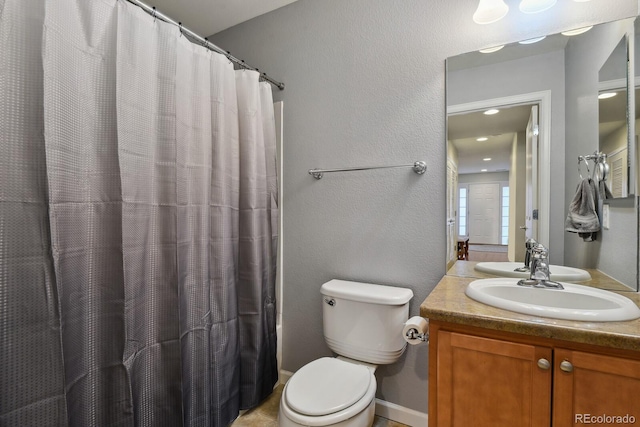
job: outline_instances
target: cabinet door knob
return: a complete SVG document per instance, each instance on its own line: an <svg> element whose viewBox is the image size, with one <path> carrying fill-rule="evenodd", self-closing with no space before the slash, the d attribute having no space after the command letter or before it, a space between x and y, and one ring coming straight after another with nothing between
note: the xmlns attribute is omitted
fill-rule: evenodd
<svg viewBox="0 0 640 427"><path fill-rule="evenodd" d="M544 358L540 358L537 362L538 367L544 370L546 370L550 369L551 365L549 361L548 360Z"/></svg>
<svg viewBox="0 0 640 427"><path fill-rule="evenodd" d="M565 372L567 372L569 373L573 371L573 366L569 361L565 360L560 363L560 369Z"/></svg>

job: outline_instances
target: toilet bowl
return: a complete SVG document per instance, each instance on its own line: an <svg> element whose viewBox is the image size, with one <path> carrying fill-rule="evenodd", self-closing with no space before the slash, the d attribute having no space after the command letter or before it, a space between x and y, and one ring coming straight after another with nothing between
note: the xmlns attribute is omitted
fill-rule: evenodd
<svg viewBox="0 0 640 427"><path fill-rule="evenodd" d="M371 365L359 364L354 361L347 361L341 358L333 358L325 357L309 363L299 370L285 385L280 403L279 422L279 427L322 426L349 427L363 427L372 425L375 414L375 404L376 382L374 374L375 367Z"/></svg>
<svg viewBox="0 0 640 427"><path fill-rule="evenodd" d="M409 300L414 296L410 289L380 285L339 280L334 279L322 285L321 290L323 306L323 334L328 347L340 356L335 358L325 357L312 361L295 372L285 386L280 404L279 427L322 426L349 427L370 427L373 423L375 412L376 380L374 374L377 365L395 363L407 348L402 335L402 328L408 317Z"/></svg>

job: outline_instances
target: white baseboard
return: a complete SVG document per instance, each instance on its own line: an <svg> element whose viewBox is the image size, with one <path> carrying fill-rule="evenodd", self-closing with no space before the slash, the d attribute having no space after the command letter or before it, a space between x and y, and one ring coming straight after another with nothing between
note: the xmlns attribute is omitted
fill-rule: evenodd
<svg viewBox="0 0 640 427"><path fill-rule="evenodd" d="M386 418L399 423L405 424L412 427L428 427L428 414L413 410L393 403L378 399L376 399L376 407L375 411L376 415Z"/></svg>

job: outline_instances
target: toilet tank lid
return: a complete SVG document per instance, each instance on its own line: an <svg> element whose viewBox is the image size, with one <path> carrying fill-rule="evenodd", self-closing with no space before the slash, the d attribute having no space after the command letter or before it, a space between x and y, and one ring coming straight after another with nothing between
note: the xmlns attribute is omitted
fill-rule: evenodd
<svg viewBox="0 0 640 427"><path fill-rule="evenodd" d="M367 303L390 305L405 305L413 296L412 290L405 288L367 283L348 281L336 279L332 279L321 286L321 295Z"/></svg>

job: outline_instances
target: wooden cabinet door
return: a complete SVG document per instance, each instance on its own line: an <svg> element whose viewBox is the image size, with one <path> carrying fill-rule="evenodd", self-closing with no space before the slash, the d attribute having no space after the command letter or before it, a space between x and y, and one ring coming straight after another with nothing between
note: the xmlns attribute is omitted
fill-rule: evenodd
<svg viewBox="0 0 640 427"><path fill-rule="evenodd" d="M553 421L554 427L565 427L583 425L633 425L634 423L620 419L603 417L634 417L636 423L640 423L640 361L557 348L555 351ZM603 416L602 419L590 418Z"/></svg>
<svg viewBox="0 0 640 427"><path fill-rule="evenodd" d="M552 377L551 371L552 353L551 348L498 340L444 331L439 331L437 343L437 379L436 414L438 427L503 427L549 427L551 420L551 398L550 394ZM539 359L544 359L550 363L547 369L538 366Z"/></svg>

